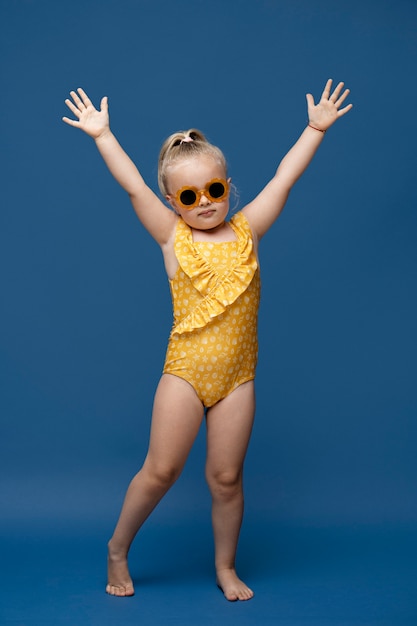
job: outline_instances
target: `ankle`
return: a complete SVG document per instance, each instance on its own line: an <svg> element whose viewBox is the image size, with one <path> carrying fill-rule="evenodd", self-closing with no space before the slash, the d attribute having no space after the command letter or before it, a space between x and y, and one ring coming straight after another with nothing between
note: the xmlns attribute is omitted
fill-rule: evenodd
<svg viewBox="0 0 417 626"><path fill-rule="evenodd" d="M120 546L115 545L114 539L110 539L107 545L108 547L108 556L113 560L122 560L127 559L127 551L124 549L120 548Z"/></svg>
<svg viewBox="0 0 417 626"><path fill-rule="evenodd" d="M219 574L226 572L231 572L236 573L236 570L234 565L222 565L220 566L216 566L216 573Z"/></svg>

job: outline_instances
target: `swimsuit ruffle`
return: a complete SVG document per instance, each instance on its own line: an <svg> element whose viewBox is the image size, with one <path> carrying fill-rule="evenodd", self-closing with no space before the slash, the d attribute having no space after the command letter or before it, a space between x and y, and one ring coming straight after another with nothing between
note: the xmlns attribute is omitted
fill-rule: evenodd
<svg viewBox="0 0 417 626"><path fill-rule="evenodd" d="M237 237L237 252L235 261L228 271L219 275L205 259L194 243L192 237L192 231L182 219L178 220L175 247L175 253L182 271L191 279L193 286L202 294L202 300L189 314L175 324L171 334L179 335L205 326L215 318L222 314L247 289L253 278L258 266L256 256L253 249L253 242L248 222L242 213L237 213L229 222Z"/></svg>

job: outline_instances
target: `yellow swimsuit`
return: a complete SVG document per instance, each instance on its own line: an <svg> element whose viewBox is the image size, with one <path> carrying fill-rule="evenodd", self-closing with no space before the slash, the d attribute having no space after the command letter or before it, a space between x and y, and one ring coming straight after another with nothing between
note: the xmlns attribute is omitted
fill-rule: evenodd
<svg viewBox="0 0 417 626"><path fill-rule="evenodd" d="M220 242L194 242L191 229L182 219L178 220L174 245L179 267L174 278L169 281L173 303L174 321L163 371L184 379L191 384L204 406L209 407L228 395L238 386L254 378L257 359L257 318L260 294L260 276L250 228L244 214L239 212L229 222L236 235L236 241Z"/></svg>

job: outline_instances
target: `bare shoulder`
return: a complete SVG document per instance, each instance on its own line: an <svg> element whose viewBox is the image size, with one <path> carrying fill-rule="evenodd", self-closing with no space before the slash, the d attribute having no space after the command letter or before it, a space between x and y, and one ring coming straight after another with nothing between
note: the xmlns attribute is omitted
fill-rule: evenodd
<svg viewBox="0 0 417 626"><path fill-rule="evenodd" d="M244 216L249 227L252 238L253 243L255 252L257 255L259 241L260 237L259 236L256 228L255 227L257 223L253 224L253 219L251 215L251 210L247 211L247 207L250 205L247 205L238 212Z"/></svg>
<svg viewBox="0 0 417 626"><path fill-rule="evenodd" d="M178 218L174 212L163 203L149 187L144 186L139 193L130 195L131 202L138 218L146 229L161 247L165 245L170 239L175 229Z"/></svg>

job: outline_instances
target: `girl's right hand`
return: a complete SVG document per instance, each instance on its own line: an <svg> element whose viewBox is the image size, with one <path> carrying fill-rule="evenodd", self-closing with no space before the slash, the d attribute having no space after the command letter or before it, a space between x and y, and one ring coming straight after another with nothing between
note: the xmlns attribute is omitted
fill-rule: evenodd
<svg viewBox="0 0 417 626"><path fill-rule="evenodd" d="M61 119L66 123L80 129L90 136L96 139L109 131L108 100L106 96L102 98L99 112L94 106L83 89L79 88L75 91L70 92L72 100L66 98L65 102L68 107L78 119L78 121L65 117Z"/></svg>

